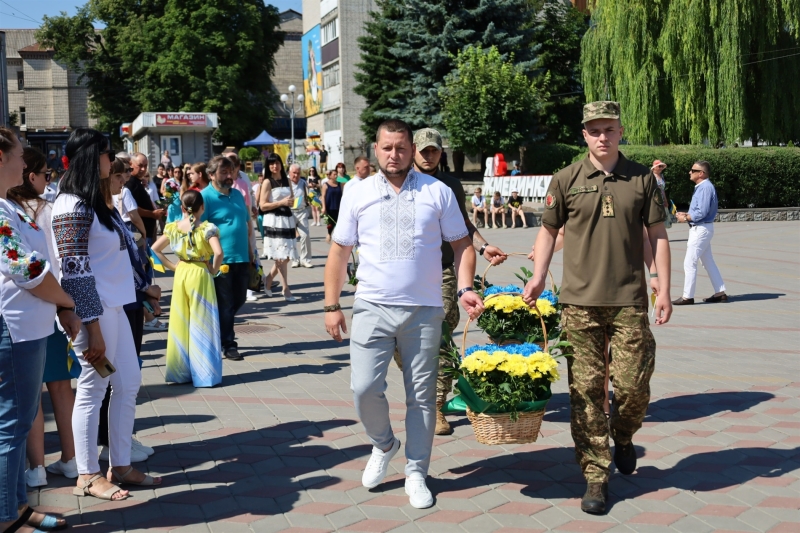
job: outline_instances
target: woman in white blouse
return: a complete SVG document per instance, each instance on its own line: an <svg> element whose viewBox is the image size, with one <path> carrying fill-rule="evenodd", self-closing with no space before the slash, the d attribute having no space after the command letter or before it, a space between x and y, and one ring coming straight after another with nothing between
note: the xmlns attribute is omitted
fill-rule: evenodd
<svg viewBox="0 0 800 533"><path fill-rule="evenodd" d="M100 186L100 179L108 178L114 155L108 141L100 132L87 128L78 128L71 134L66 146L69 168L61 182L60 192L53 206L53 233L61 265L61 285L74 299L82 325L73 345L82 369L78 382L75 407L73 413L73 428L79 477L74 493L79 496L90 495L103 499L116 501L127 498L129 494L109 482L100 471L97 450L99 411L109 380L113 389L109 407L110 470L107 478L135 485L160 485L160 478L153 478L130 466L131 442L135 413L135 402L141 378L133 337L123 306L136 301L133 273L127 249L128 232L118 213L107 205ZM108 376L106 361L117 370Z"/></svg>
<svg viewBox="0 0 800 533"><path fill-rule="evenodd" d="M38 409L48 336L53 332L53 322L57 313L65 330L74 338L79 329L79 320L73 311L75 307L73 300L60 286L51 272L52 265L48 259L46 236L43 230L22 208L7 200L6 195L9 189L22 183L22 173L25 167L22 145L11 130L0 127L0 465L0 530L32 531L27 526L53 528L66 525L52 516L36 513L27 505L27 492L24 474L26 449L25 442Z"/></svg>

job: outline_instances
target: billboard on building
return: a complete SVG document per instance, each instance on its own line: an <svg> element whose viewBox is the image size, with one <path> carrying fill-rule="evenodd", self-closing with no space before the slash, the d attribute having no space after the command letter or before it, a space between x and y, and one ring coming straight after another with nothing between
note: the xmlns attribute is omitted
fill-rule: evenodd
<svg viewBox="0 0 800 533"><path fill-rule="evenodd" d="M304 80L304 95L305 115L308 117L320 113L322 109L322 71L321 54L320 25L316 25L302 37L302 64Z"/></svg>
<svg viewBox="0 0 800 533"><path fill-rule="evenodd" d="M156 113L155 118L156 126L206 126L206 114L167 113Z"/></svg>

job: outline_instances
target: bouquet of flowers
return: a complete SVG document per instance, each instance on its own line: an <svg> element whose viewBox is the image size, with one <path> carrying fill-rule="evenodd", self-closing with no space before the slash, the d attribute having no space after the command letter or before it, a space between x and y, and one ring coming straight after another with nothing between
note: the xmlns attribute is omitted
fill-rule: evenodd
<svg viewBox="0 0 800 533"><path fill-rule="evenodd" d="M166 208L171 204L175 203L176 197L179 201L179 194L180 188L177 182L173 179L168 179L165 183L164 188L165 192L164 194L164 198L155 203L161 208Z"/></svg>
<svg viewBox="0 0 800 533"><path fill-rule="evenodd" d="M494 286L486 288L483 292L485 310L478 320L477 324L490 338L494 342L500 344L510 341L515 342L539 342L545 340L541 325L540 315L544 318L549 339L556 338L559 334L561 307L556 294L550 290L544 291L537 300L535 308L527 305L522 298L523 289L514 285Z"/></svg>

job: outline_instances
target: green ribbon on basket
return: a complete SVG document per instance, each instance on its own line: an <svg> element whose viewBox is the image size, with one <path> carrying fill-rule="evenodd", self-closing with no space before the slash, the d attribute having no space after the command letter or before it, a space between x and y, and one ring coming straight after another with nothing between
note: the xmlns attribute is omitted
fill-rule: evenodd
<svg viewBox="0 0 800 533"><path fill-rule="evenodd" d="M456 386L461 393L445 405L448 407L455 402L456 398L461 398L461 403L467 406L475 413L502 413L503 411L498 409L496 404L486 402L477 395L469 383L463 376L459 376ZM545 409L548 402L552 395L552 391L548 390L545 398L536 401L528 402L520 402L517 407L518 412L526 412L541 411ZM442 413L450 414L443 409Z"/></svg>

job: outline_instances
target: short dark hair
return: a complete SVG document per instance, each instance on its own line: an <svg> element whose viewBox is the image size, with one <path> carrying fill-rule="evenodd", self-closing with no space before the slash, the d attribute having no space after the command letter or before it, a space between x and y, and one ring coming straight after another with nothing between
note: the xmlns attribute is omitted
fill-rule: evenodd
<svg viewBox="0 0 800 533"><path fill-rule="evenodd" d="M702 168L705 174L710 177L711 173L711 169L710 164L706 161L702 160L698 160L693 164Z"/></svg>
<svg viewBox="0 0 800 533"><path fill-rule="evenodd" d="M232 173L235 169L235 164L228 158L226 156L218 155L210 160L207 166L207 171L209 175L214 175L218 169L229 169Z"/></svg>
<svg viewBox="0 0 800 533"><path fill-rule="evenodd" d="M413 145L413 133L409 125L404 121L397 119L390 119L381 123L377 129L376 138L376 142L378 142L381 131L386 131L390 133L406 133L409 141Z"/></svg>
<svg viewBox="0 0 800 533"><path fill-rule="evenodd" d="M361 155L357 157L356 157L354 161L354 165L357 165L359 162L364 161L368 162L369 164L369 159L365 156Z"/></svg>
<svg viewBox="0 0 800 533"><path fill-rule="evenodd" d="M228 152L223 155L233 162L236 167L240 166L240 160L238 156L235 152Z"/></svg>

